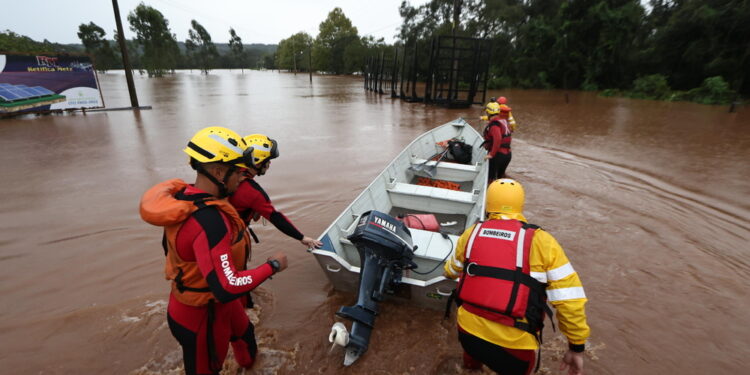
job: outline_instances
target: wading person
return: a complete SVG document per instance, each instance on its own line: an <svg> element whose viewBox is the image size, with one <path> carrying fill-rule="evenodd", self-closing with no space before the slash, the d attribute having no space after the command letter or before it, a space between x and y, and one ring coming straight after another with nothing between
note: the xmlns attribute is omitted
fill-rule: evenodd
<svg viewBox="0 0 750 375"><path fill-rule="evenodd" d="M488 184L496 179L504 177L507 168L512 158L511 149L511 143L512 139L511 132L507 119L511 108L494 102L491 102L486 105L485 111L489 122L486 126L483 132L484 141L482 144L487 151L485 159L490 161L488 173Z"/></svg>
<svg viewBox="0 0 750 375"><path fill-rule="evenodd" d="M561 247L553 236L537 226L528 223L522 214L525 196L522 186L513 179L495 180L488 188L486 202L487 220L476 224L464 232L458 240L455 252L446 262L444 269L446 277L460 280L456 293L456 299L460 306L457 312L458 338L464 350L464 367L478 370L483 364L503 375L530 374L534 368L545 312L549 313L547 301L555 307L560 329L569 341L569 349L562 358L561 368L571 375L583 374L583 354L585 342L589 335L584 306L587 300L580 280Z"/></svg>
<svg viewBox="0 0 750 375"><path fill-rule="evenodd" d="M517 127L517 124L509 107L508 108L508 118L507 118L511 133L515 131ZM497 98L496 102L501 105L501 110L503 105L507 105L507 98L503 96Z"/></svg>
<svg viewBox="0 0 750 375"><path fill-rule="evenodd" d="M264 175L270 168L271 160L279 156L277 142L260 133L243 137L248 149L247 153L252 156L247 168L237 190L230 196L229 201L237 210L247 225L252 221L263 217L271 222L281 232L299 241L309 248L318 248L322 246L321 242L302 234L285 215L274 208L268 195L255 179L255 177ZM251 235L255 236L251 230Z"/></svg>
<svg viewBox="0 0 750 375"><path fill-rule="evenodd" d="M140 210L142 218L148 223L164 227L163 245L166 253L166 278L172 281L167 316L170 331L182 347L186 374L219 374L231 341L236 361L247 369L254 363L257 351L253 325L248 318L239 299L272 275L288 267L285 253L279 252L268 258L267 262L253 269L246 269L250 242L244 223L225 197L237 188L248 158L243 140L233 131L220 127L210 127L197 132L184 150L190 157L190 165L197 172L194 184L190 185L178 179L168 180L150 189L142 196Z"/></svg>

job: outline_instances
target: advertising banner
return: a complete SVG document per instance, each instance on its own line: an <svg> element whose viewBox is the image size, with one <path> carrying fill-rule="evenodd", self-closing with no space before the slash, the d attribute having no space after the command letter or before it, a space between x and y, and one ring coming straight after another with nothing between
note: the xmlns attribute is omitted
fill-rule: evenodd
<svg viewBox="0 0 750 375"><path fill-rule="evenodd" d="M51 110L56 110L90 108L103 108L104 104L100 90L96 73L89 57L83 56L14 55L0 55L0 114L19 112L35 112Z"/></svg>

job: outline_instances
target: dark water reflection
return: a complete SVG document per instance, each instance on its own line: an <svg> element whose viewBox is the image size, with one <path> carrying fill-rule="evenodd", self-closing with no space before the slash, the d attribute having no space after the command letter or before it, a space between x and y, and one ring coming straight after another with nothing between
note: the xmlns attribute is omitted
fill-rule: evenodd
<svg viewBox="0 0 750 375"><path fill-rule="evenodd" d="M135 78L141 103L153 105L154 110L34 117L0 121L1 186L8 196L0 204L0 296L0 367L9 373L179 373L180 351L166 328L164 310L168 287L162 276L163 261L159 230L140 222L136 205L142 192L154 183L171 177L192 178L182 147L195 130L211 125L227 126L243 133L263 132L280 141L281 156L260 181L276 204L304 233L316 237L407 143L422 132L460 116L475 120L480 109L452 110L402 102L363 91L361 79L315 75L312 86L307 76L266 72L219 71L207 76L186 72L162 79ZM744 282L750 275L750 258L747 241L750 236L750 117L746 109L730 115L721 107L597 97L588 93L571 93L567 105L562 91L510 91L490 93L507 95L521 128L516 134L509 174L526 184L528 218L556 235L582 276L588 296L593 349L586 365L590 374L744 373L750 333L750 290ZM266 226L257 228L262 242L253 249L256 263L280 248L289 252L290 268L259 290L258 333L262 356L255 373L410 373L461 374L454 323L442 321L440 313L385 303L368 353L352 369L341 368L342 352L330 353L326 337L336 309L353 298L332 291L314 259L296 242ZM122 74L112 73L99 76L108 108L129 104ZM551 331L546 333L543 372L554 373L565 342ZM228 360L228 374L236 367Z"/></svg>

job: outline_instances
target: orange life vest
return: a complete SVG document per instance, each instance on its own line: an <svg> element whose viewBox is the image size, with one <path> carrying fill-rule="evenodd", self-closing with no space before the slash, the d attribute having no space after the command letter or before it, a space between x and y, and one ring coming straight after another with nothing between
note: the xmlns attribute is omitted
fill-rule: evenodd
<svg viewBox="0 0 750 375"><path fill-rule="evenodd" d="M144 220L152 224L164 227L164 238L163 243L166 253L165 276L167 280L172 280L172 292L177 300L185 304L193 306L204 306L214 298L196 262L183 260L179 255L176 249L176 237L183 224L198 210L213 206L217 208L230 218L232 226L229 230L233 238L231 250L233 264L237 270L245 270L249 256L250 246L249 236L244 223L232 205L225 199L220 199L206 194L184 195L183 192L187 185L183 180L173 179L156 185L145 193L141 201L141 215Z"/></svg>
<svg viewBox="0 0 750 375"><path fill-rule="evenodd" d="M465 310L481 317L537 335L543 326L543 318L549 309L546 304L546 285L533 278L530 274L529 254L534 233L538 227L518 220L491 220L483 223L477 223L466 247L466 265L460 279L457 294L458 301Z"/></svg>

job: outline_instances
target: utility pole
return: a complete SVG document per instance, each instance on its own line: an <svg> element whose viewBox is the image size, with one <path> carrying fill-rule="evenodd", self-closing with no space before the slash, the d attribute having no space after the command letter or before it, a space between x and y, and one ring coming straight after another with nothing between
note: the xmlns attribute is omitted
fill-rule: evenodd
<svg viewBox="0 0 750 375"><path fill-rule="evenodd" d="M293 64L294 72L295 76L297 74L296 57L296 49L295 45L294 36L292 36L293 57Z"/></svg>
<svg viewBox="0 0 750 375"><path fill-rule="evenodd" d="M308 48L308 62L309 80L312 85L312 69L311 50L311 45L309 45Z"/></svg>
<svg viewBox="0 0 750 375"><path fill-rule="evenodd" d="M121 21L117 0L112 0L114 12L118 33L118 41L121 51L128 89L130 97L131 105L134 109L139 107L138 100L132 74L132 70L130 64L127 52L124 33Z"/></svg>
<svg viewBox="0 0 750 375"><path fill-rule="evenodd" d="M459 62L456 55L456 36L460 21L460 16L463 0L454 0L453 5L452 41L452 63L451 72L449 76L450 78L448 94L448 102L449 106L452 101L457 98L457 94L459 77L458 76Z"/></svg>

